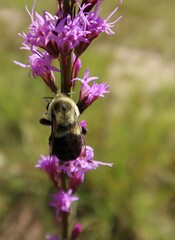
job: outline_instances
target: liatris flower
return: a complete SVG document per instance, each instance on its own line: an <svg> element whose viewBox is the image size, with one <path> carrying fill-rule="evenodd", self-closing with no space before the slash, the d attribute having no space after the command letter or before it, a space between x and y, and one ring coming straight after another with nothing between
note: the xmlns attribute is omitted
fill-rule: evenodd
<svg viewBox="0 0 175 240"><path fill-rule="evenodd" d="M109 90L109 86L105 82L100 84L98 84L94 81L99 78L95 77L89 77L89 71L87 68L86 71L83 78L84 79L78 78L73 79L73 81L78 80L80 81L82 85L81 88L79 99L77 105L79 108L81 114L89 105L90 105L97 99L100 97L104 97L104 94L109 93L108 88ZM93 81L92 86L89 86L89 82Z"/></svg>
<svg viewBox="0 0 175 240"><path fill-rule="evenodd" d="M104 20L99 16L98 9L102 2L103 1L100 0L91 2L92 1L84 1L82 7L78 2L77 4L79 8L77 15L73 19L69 14L63 18L62 15L64 14L59 14L60 16L53 15L45 11L44 10L43 16L39 15L36 11L34 14L35 3L32 8L31 14L27 8L26 8L31 18L32 23L29 27L29 31L26 35L25 33L19 34L24 40L24 44L29 46L32 51L34 47L38 47L47 51L54 58L58 57L60 53L66 56L74 49L77 56L80 56L86 49L94 38L96 38L100 33L104 32L107 34L111 34L115 33L111 29L115 24L121 17L110 23L109 20L112 16L117 10L117 8ZM90 11L89 7L93 7L95 5L94 11Z"/></svg>
<svg viewBox="0 0 175 240"><path fill-rule="evenodd" d="M72 196L72 190L70 189L69 188L68 192L63 192L65 191L61 190L57 193L55 194L50 194L50 195L52 198L50 205L51 206L55 208L56 210L56 217L59 217L60 211L65 212L69 212L70 208L71 202L76 201L79 199L78 197L74 196Z"/></svg>
<svg viewBox="0 0 175 240"><path fill-rule="evenodd" d="M67 174L70 178L74 178L75 174L78 174L83 177L81 178L84 179L83 176L83 175L90 170L94 170L98 168L99 165L104 165L112 167L113 164L109 163L106 163L98 161L93 160L94 156L94 153L93 148L89 147L91 146L86 146L86 153L84 158L78 157L76 160L63 163L62 164L58 166L58 170L61 171L62 171Z"/></svg>
<svg viewBox="0 0 175 240"><path fill-rule="evenodd" d="M40 168L41 170L46 172L49 177L54 184L56 188L58 188L60 180L60 176L57 170L59 164L59 160L54 156L41 156L41 157L38 162L39 163L35 165L36 168Z"/></svg>
<svg viewBox="0 0 175 240"><path fill-rule="evenodd" d="M91 3L85 4L84 3L81 9L82 11L83 9L83 17L85 23L86 29L88 32L86 35L87 41L81 42L80 43L76 48L75 46L75 54L78 56L80 56L87 48L94 39L98 37L99 34L103 32L109 35L114 33L111 29L120 19L121 17L118 18L114 21L110 23L108 21L117 10L119 8L117 8L110 14L106 20L103 20L100 16L99 18L98 9L103 0L99 0L97 1L93 1L92 5L94 4L95 6L94 11L90 12L89 10L91 10ZM86 15L84 15L84 10L85 8ZM90 9L89 7L90 5ZM87 11L86 9L87 7Z"/></svg>
<svg viewBox="0 0 175 240"><path fill-rule="evenodd" d="M81 225L83 224L78 223L76 224L75 224L72 231L70 240L76 240L82 231L83 226Z"/></svg>
<svg viewBox="0 0 175 240"><path fill-rule="evenodd" d="M31 25L29 26L29 30L28 34L26 34L23 32L22 34L18 34L24 39L24 44L29 45L32 51L33 47L37 46L41 48L45 49L49 52L52 53L52 49L49 44L47 46L46 41L46 39L49 35L51 32L51 28L52 26L56 26L57 20L58 22L58 17L49 13L45 11L44 10L43 17L36 12L34 14L34 11L36 0L35 0L32 9L32 10L31 14L26 6L26 9L31 18ZM55 51L55 46L54 48L54 53Z"/></svg>
<svg viewBox="0 0 175 240"><path fill-rule="evenodd" d="M33 54L28 58L28 62L27 64L23 64L19 62L15 61L14 62L18 65L22 67L29 68L31 68L31 72L34 78L35 78L38 76L40 76L52 91L55 92L57 91L57 88L55 84L55 78L53 72L53 71L58 72L60 72L60 70L50 64L52 63L53 57L46 52L40 52L34 47L32 51ZM29 50L29 47L26 45L24 45L23 49L25 49Z"/></svg>
<svg viewBox="0 0 175 240"><path fill-rule="evenodd" d="M55 16L45 10L42 15L34 11L36 0L34 2L31 13L26 6L26 9L32 20L27 33L18 34L24 39L23 46L20 48L31 52L26 65L16 61L14 62L21 67L30 68L30 72L34 78L41 77L45 83L55 95L48 103L47 109L48 111L44 116L42 123L51 126L51 134L49 139L49 143L51 148L49 156L41 156L35 167L39 168L47 174L54 185L57 193L48 195L52 198L49 206L55 208L57 224L62 224L62 231L61 236L47 234L45 240L57 240L61 238L61 240L76 240L82 231L82 224L76 224L68 236L68 216L70 212L71 203L80 199L73 195L84 181L86 173L90 170L95 170L100 165L112 167L112 163L106 163L94 160L94 151L92 147L84 145L84 136L87 132L87 125L85 121L78 122L79 115L96 100L109 92L109 87L106 82L101 83L97 83L97 77L91 77L87 68L83 77L79 77L80 71L82 65L80 57L92 42L96 38L102 33L110 35L115 33L112 29L121 17L116 18L114 21L110 21L116 12L118 8L115 8L113 12L105 19L101 18L99 8L104 0L83 0L79 2L75 0L58 0L58 7ZM77 104L68 98L72 96L72 91L76 91L76 86L79 81L81 85L79 93L79 98ZM60 84L59 84L55 74L60 75ZM58 96L63 96L62 101L57 102ZM79 145L73 146L75 142L81 144L81 149ZM62 158L58 159L54 154ZM78 139L79 136L79 141L71 141ZM60 91L58 91L58 86L60 86ZM66 146L72 145L67 149ZM53 138L55 139L53 147L53 143ZM61 95L57 93L61 91ZM55 113L53 112L53 104ZM57 154L58 150L61 154ZM73 147L79 150L72 149Z"/></svg>
<svg viewBox="0 0 175 240"><path fill-rule="evenodd" d="M28 64L23 64L16 61L14 62L18 65L22 67L26 67L31 68L31 71L34 78L38 77L36 76L44 77L44 75L51 74L49 75L53 74L50 72L53 71L59 72L61 71L57 68L51 65L51 63L53 59L53 57L46 52L40 52L36 50L33 49L32 52L33 54L30 56L29 57ZM54 76L52 78L55 82ZM28 47L24 48L27 49L28 49Z"/></svg>
<svg viewBox="0 0 175 240"><path fill-rule="evenodd" d="M41 168L39 169L43 170L49 175L53 174L53 173L57 175L58 173L63 172L67 174L70 178L75 178L77 177L83 181L84 179L84 174L90 170L94 170L98 168L99 165L110 166L111 168L113 164L111 163L106 163L98 161L93 160L94 156L94 150L90 146L86 146L86 153L83 159L82 156L81 156L76 159L72 161L71 160L67 162L63 162L60 160L55 156L41 156L41 158L39 160L37 165L34 166L37 168Z"/></svg>
<svg viewBox="0 0 175 240"><path fill-rule="evenodd" d="M59 164L59 161L56 156L50 156L44 157L46 156L41 156L41 157L38 162L39 163L35 165L36 168L40 168L40 169L45 171L46 173L50 175L51 173L56 172L57 172L57 168Z"/></svg>
<svg viewBox="0 0 175 240"><path fill-rule="evenodd" d="M46 43L50 42L48 41L53 41L56 43L59 50L64 56L65 57L76 47L78 46L80 42L88 42L88 40L86 36L90 32L86 30L86 22L83 22L84 19L79 16L81 14L79 14L72 20L71 16L69 15L65 18L61 20L58 24L59 25L54 26L51 32L46 39Z"/></svg>

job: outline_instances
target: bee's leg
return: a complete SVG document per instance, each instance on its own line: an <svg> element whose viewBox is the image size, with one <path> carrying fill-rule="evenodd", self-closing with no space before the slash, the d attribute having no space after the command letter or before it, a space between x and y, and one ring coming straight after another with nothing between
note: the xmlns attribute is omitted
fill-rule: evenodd
<svg viewBox="0 0 175 240"><path fill-rule="evenodd" d="M87 132L86 128L82 127L82 134L85 135L86 135Z"/></svg>
<svg viewBox="0 0 175 240"><path fill-rule="evenodd" d="M52 124L52 122L50 120L43 118L42 117L39 121L41 125L42 124L44 125L51 126Z"/></svg>

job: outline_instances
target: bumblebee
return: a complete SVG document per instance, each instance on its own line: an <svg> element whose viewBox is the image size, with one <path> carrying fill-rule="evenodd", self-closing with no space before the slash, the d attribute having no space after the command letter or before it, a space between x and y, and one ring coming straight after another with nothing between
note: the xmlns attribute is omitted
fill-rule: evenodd
<svg viewBox="0 0 175 240"><path fill-rule="evenodd" d="M48 118L41 118L40 121L41 124L51 126L51 133L49 138L50 152L51 155L56 155L60 160L65 161L74 160L81 155L85 148L84 140L84 136L86 133L86 129L81 126L78 121L78 118L80 114L79 110L75 102L64 94L58 94L50 101L52 102L48 103L46 116Z"/></svg>

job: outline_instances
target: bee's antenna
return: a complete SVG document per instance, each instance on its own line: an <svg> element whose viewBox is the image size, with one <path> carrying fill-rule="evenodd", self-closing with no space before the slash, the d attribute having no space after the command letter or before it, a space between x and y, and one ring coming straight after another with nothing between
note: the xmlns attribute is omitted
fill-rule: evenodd
<svg viewBox="0 0 175 240"><path fill-rule="evenodd" d="M50 103L50 100L54 98L52 97L43 97L44 100L48 103Z"/></svg>
<svg viewBox="0 0 175 240"><path fill-rule="evenodd" d="M69 93L67 94L69 95L77 93L75 92L71 92Z"/></svg>
<svg viewBox="0 0 175 240"><path fill-rule="evenodd" d="M71 99L72 97L72 95L76 93L74 92L69 92L68 94Z"/></svg>

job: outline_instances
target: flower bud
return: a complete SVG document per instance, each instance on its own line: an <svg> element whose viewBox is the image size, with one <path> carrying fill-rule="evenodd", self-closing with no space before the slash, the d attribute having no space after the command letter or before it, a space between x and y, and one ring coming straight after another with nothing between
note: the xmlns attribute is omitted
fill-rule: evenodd
<svg viewBox="0 0 175 240"><path fill-rule="evenodd" d="M83 226L81 225L83 224L78 223L74 225L73 230L72 228L71 240L76 240L82 231Z"/></svg>

